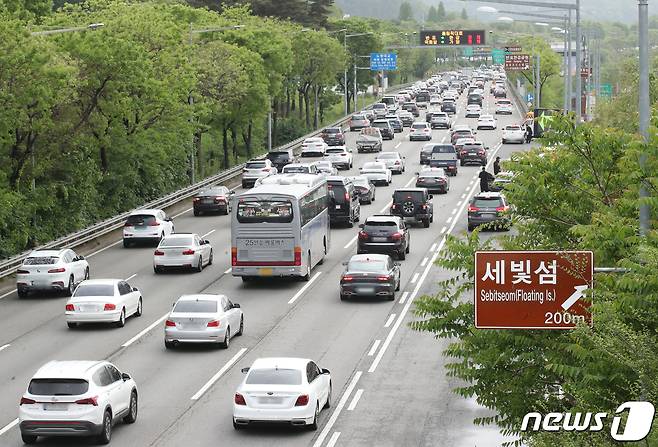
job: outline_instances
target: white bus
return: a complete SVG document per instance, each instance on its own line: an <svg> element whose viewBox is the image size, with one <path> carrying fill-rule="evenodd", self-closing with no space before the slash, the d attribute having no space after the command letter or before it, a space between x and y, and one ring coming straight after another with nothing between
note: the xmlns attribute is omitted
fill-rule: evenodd
<svg viewBox="0 0 658 447"><path fill-rule="evenodd" d="M243 282L259 277L297 277L307 281L311 275L311 269L323 260L328 251L330 242L330 233L328 207L329 197L326 179L322 176L311 174L279 174L261 180L255 188L236 196L232 200L233 211L231 218L231 255L232 275L242 277Z"/></svg>

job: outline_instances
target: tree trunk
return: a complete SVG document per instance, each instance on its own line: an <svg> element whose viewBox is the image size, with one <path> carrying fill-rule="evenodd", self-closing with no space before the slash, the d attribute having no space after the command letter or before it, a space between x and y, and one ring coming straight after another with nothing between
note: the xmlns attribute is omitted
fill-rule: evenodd
<svg viewBox="0 0 658 447"><path fill-rule="evenodd" d="M109 169L109 162L107 153L107 149L104 144L100 148L100 154L99 152L100 161L100 165L101 173L106 174L108 173Z"/></svg>
<svg viewBox="0 0 658 447"><path fill-rule="evenodd" d="M205 160L203 159L202 146L202 132L197 130L194 135L194 147L193 149L196 153L196 166L199 173L199 178L204 178L204 174Z"/></svg>
<svg viewBox="0 0 658 447"><path fill-rule="evenodd" d="M253 123L251 119L248 121L247 132L242 132L243 141L244 143L247 155L250 159L252 156L252 131Z"/></svg>
<svg viewBox="0 0 658 447"><path fill-rule="evenodd" d="M235 125L232 125L230 129L231 133L232 147L232 152L234 161L237 165L238 155L239 157L238 150L238 134Z"/></svg>
<svg viewBox="0 0 658 447"><path fill-rule="evenodd" d="M222 129L223 153L222 169L228 169L230 161L229 160L228 136L229 125L224 125Z"/></svg>
<svg viewBox="0 0 658 447"><path fill-rule="evenodd" d="M317 85L314 88L314 92L313 123L314 129L317 129L319 126L318 118L319 110L319 96L321 87Z"/></svg>
<svg viewBox="0 0 658 447"><path fill-rule="evenodd" d="M299 104L298 111L298 117L300 121L303 119L303 105L302 107L303 101L303 91L300 89L298 92L298 106Z"/></svg>
<svg viewBox="0 0 658 447"><path fill-rule="evenodd" d="M304 94L305 115L305 119L306 127L309 128L311 127L310 108L310 98L308 90L308 88Z"/></svg>
<svg viewBox="0 0 658 447"><path fill-rule="evenodd" d="M284 113L284 118L288 116L290 112L291 108L291 98L289 85L286 89L286 103Z"/></svg>

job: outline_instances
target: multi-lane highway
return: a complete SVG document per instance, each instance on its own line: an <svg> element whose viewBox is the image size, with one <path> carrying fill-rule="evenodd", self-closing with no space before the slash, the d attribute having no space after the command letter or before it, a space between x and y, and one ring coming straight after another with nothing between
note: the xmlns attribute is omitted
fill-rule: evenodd
<svg viewBox="0 0 658 447"><path fill-rule="evenodd" d="M411 252L402 263L402 287L395 301L339 301L338 284L343 262L355 253L358 228L333 228L331 247L324 264L315 268L310 282L276 281L245 283L230 275L230 219L226 216L194 217L190 209L174 217L176 232L196 232L212 242L216 261L201 273L172 273L155 276L152 266L153 247L124 249L119 243L88 255L92 278L127 278L144 293L144 315L129 319L123 328L91 326L69 330L64 319L64 297L38 296L19 300L14 292L0 298L0 446L22 445L16 419L18 403L32 374L50 359L108 359L133 376L140 389L139 419L135 425L117 425L111 442L117 446L153 446L267 445L297 446L430 445L463 446L500 444L496 429L474 428L471 419L488 413L471 401L460 398L449 390L456 384L444 374L443 342L409 329L415 298L436 291L436 283L445 273L432 264L444 247L444 235L466 232L466 209L469 196L479 190L478 166L460 167L447 195L434 195L435 219L430 228L412 227ZM231 423L233 394L242 377L240 368L249 365L255 358L270 356L310 357L332 372L333 408L322 413L318 432L278 427L235 431ZM163 340L164 317L179 295L204 292L225 294L241 305L245 316L245 335L234 339L227 351L202 346L165 351ZM361 216L387 212L394 188L413 185L419 166L419 151L425 142L409 142L407 129L383 145L385 150L396 150L406 157L407 169L388 187L377 187L377 201L362 207ZM502 126L522 121L517 108L512 116L499 116L497 131L479 131L477 136L489 146L489 170L497 155L504 159L524 146L499 144ZM92 440L42 439L39 445L93 445ZM356 175L363 162L374 160L375 154L358 154L354 151L354 169L341 175ZM475 118L464 119L465 100L462 94L456 122L476 125ZM448 140L448 130L434 130L433 143ZM493 113L494 99L487 94L483 111ZM354 149L356 133L348 133L347 144Z"/></svg>

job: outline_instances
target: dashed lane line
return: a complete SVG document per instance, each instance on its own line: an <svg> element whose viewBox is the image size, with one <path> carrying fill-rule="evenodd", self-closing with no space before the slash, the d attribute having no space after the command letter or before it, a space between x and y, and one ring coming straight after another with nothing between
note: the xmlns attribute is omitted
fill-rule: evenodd
<svg viewBox="0 0 658 447"><path fill-rule="evenodd" d="M378 338L373 344L367 355L370 356L374 355L374 354L376 351L381 342L380 338L379 340Z"/></svg>
<svg viewBox="0 0 658 447"><path fill-rule="evenodd" d="M355 387L357 383L362 375L362 371L357 371L350 382L347 388L341 397L334 411L331 415L327 423L313 445L313 447L320 447L328 435L343 409L348 399Z"/></svg>
<svg viewBox="0 0 658 447"><path fill-rule="evenodd" d="M319 271L297 292L288 302L288 304L292 304L305 293L305 292L312 284L321 274L323 272Z"/></svg>
<svg viewBox="0 0 658 447"><path fill-rule="evenodd" d="M353 411L358 403L364 391L364 389L358 389L355 393L355 394L347 409L349 411ZM330 443L329 442L328 447L329 447Z"/></svg>
<svg viewBox="0 0 658 447"><path fill-rule="evenodd" d="M197 400L205 394L211 386L229 370L244 354L247 350L247 348L241 348L212 378L196 393L192 396L191 400Z"/></svg>

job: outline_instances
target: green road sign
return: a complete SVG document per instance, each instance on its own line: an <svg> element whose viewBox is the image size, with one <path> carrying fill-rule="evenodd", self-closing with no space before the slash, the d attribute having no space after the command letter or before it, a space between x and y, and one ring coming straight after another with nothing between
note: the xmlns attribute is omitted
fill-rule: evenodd
<svg viewBox="0 0 658 447"><path fill-rule="evenodd" d="M474 47L467 47L463 48L463 56L468 57L472 57L474 53L473 48Z"/></svg>
<svg viewBox="0 0 658 447"><path fill-rule="evenodd" d="M501 65L505 63L505 50L501 49L492 49L491 53L493 62L495 64L501 64Z"/></svg>
<svg viewBox="0 0 658 447"><path fill-rule="evenodd" d="M603 98L611 98L612 96L612 85L610 84L601 84L600 86L600 90L599 95Z"/></svg>

